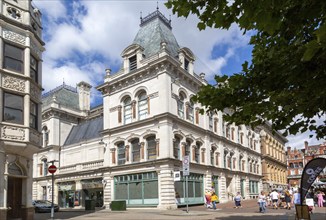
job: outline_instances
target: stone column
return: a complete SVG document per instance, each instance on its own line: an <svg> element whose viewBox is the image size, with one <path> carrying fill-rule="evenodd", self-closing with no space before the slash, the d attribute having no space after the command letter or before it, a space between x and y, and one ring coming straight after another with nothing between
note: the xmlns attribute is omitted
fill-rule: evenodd
<svg viewBox="0 0 326 220"><path fill-rule="evenodd" d="M144 148L145 142L141 142L140 145L140 161L144 161L144 153L145 149Z"/></svg>
<svg viewBox="0 0 326 220"><path fill-rule="evenodd" d="M161 152L159 151L160 145L160 139L155 139L156 143L156 158L158 159L160 157L159 153Z"/></svg>
<svg viewBox="0 0 326 220"><path fill-rule="evenodd" d="M104 173L103 179L102 184L103 182L103 207L105 207L105 209L110 209L110 204L113 199L114 193L114 180L112 176L108 173Z"/></svg>
<svg viewBox="0 0 326 220"><path fill-rule="evenodd" d="M173 168L166 164L167 165L163 165L159 168L161 168L160 172L158 173L159 197L159 203L158 208L161 209L177 209L177 206L175 200L175 193L173 174Z"/></svg>
<svg viewBox="0 0 326 220"><path fill-rule="evenodd" d="M110 148L111 156L112 165L116 165L116 148Z"/></svg>
<svg viewBox="0 0 326 220"><path fill-rule="evenodd" d="M125 147L125 157L126 163L130 163L130 151L129 153L130 149L130 147L131 146L127 145Z"/></svg>

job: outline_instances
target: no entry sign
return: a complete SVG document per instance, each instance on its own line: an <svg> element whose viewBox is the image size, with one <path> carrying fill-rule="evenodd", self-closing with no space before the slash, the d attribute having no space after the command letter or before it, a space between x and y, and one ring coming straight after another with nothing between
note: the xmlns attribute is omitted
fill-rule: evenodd
<svg viewBox="0 0 326 220"><path fill-rule="evenodd" d="M48 171L51 173L55 173L57 169L58 168L54 165L52 165L48 167Z"/></svg>

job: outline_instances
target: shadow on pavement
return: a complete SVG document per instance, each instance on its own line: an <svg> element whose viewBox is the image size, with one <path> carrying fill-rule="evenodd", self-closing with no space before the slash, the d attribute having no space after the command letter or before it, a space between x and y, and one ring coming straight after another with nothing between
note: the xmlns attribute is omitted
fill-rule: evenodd
<svg viewBox="0 0 326 220"><path fill-rule="evenodd" d="M235 215L224 217L215 217L215 220L248 220L246 219L255 220L294 220L295 218L294 214L292 215L270 215L267 213L259 215L252 215L250 216L246 215L246 216L239 214L240 215ZM311 220L325 220L326 218L326 213L315 213L311 215ZM256 214L258 214L257 212Z"/></svg>
<svg viewBox="0 0 326 220"><path fill-rule="evenodd" d="M94 213L94 211L59 211L54 213L54 219L68 219L80 216L86 215L92 213ZM34 220L46 220L51 219L51 213L35 213L34 216Z"/></svg>

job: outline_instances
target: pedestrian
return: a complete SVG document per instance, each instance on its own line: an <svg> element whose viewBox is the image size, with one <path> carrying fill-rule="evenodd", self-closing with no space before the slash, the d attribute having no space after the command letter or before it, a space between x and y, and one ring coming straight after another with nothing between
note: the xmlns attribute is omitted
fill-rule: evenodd
<svg viewBox="0 0 326 220"><path fill-rule="evenodd" d="M278 206L279 194L276 190L275 188L270 195L270 196L272 200L273 205L273 209L278 209Z"/></svg>
<svg viewBox="0 0 326 220"><path fill-rule="evenodd" d="M240 192L237 192L237 194L234 198L235 204L235 208L241 208L242 207L241 204L241 197Z"/></svg>
<svg viewBox="0 0 326 220"><path fill-rule="evenodd" d="M296 191L295 189L292 199L292 203L295 207L295 205L300 205L301 203L300 193L300 189L299 187Z"/></svg>
<svg viewBox="0 0 326 220"><path fill-rule="evenodd" d="M325 194L323 192L319 191L317 195L317 199L318 207L323 207L323 201L324 201L323 197Z"/></svg>
<svg viewBox="0 0 326 220"><path fill-rule="evenodd" d="M270 193L268 193L266 197L268 207L269 206L273 205L272 204L272 201L270 195L271 191Z"/></svg>
<svg viewBox="0 0 326 220"><path fill-rule="evenodd" d="M265 213L266 211L266 196L264 192L262 190L261 193L258 198L259 207L259 211L262 213Z"/></svg>
<svg viewBox="0 0 326 220"><path fill-rule="evenodd" d="M216 210L216 204L218 201L218 197L214 191L211 196L211 201L213 205L213 209Z"/></svg>
<svg viewBox="0 0 326 220"><path fill-rule="evenodd" d="M291 199L292 201L291 195L289 191L290 190L286 190L284 194L286 195L284 195L285 197L284 198L286 205L287 206L283 207L289 210L291 209Z"/></svg>

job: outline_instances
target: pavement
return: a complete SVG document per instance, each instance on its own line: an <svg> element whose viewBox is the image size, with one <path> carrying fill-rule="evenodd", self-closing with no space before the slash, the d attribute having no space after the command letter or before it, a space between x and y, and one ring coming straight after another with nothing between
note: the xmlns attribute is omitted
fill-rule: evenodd
<svg viewBox="0 0 326 220"><path fill-rule="evenodd" d="M198 206L188 206L188 213L186 206L175 210L160 210L156 208L128 208L127 211L112 211L105 209L94 211L87 211L79 209L62 209L58 212L54 213L54 219L91 220L159 220L184 220L182 219L191 220L243 220L247 219L254 220L295 220L295 209L288 210L284 209L272 209L271 207L267 207L267 213L260 213L258 210L258 205L256 200L244 200L242 203L242 208L236 209L233 207L235 203L231 202L221 204L217 204L217 210L207 209L202 205ZM320 208L316 206L311 215L311 220L326 220L326 207ZM35 213L34 220L46 220L51 219L51 213Z"/></svg>

